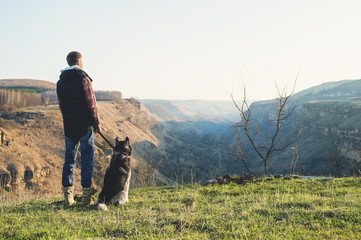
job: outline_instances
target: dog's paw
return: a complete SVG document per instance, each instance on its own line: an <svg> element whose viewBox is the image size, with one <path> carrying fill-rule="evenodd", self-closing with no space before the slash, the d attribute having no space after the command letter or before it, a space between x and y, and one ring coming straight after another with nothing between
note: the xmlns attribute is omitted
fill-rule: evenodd
<svg viewBox="0 0 361 240"><path fill-rule="evenodd" d="M97 206L97 210L106 211L108 211L108 209L106 205L107 204L99 203Z"/></svg>
<svg viewBox="0 0 361 240"><path fill-rule="evenodd" d="M114 205L118 206L121 205L125 204L125 203L129 202L127 198L123 198L119 199L118 201L116 201Z"/></svg>

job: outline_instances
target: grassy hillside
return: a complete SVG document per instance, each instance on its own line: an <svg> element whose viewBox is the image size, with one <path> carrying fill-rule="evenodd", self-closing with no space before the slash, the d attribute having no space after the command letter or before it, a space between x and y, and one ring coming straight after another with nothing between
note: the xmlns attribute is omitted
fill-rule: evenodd
<svg viewBox="0 0 361 240"><path fill-rule="evenodd" d="M172 186L132 189L129 195L130 202L123 206L117 207L110 207L110 211L103 212L79 205L68 207L53 203L61 199L47 199L4 203L0 205L0 239L77 239L81 238L94 239L104 238L131 239L361 239L361 183L360 178L346 178L328 181L316 180L278 180L263 182L256 182L243 185L230 184L226 185L202 186L197 185L187 186Z"/></svg>

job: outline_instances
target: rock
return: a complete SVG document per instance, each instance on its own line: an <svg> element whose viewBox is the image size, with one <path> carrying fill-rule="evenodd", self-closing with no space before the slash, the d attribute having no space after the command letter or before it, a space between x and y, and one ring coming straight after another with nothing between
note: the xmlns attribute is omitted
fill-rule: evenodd
<svg viewBox="0 0 361 240"><path fill-rule="evenodd" d="M10 144L10 140L8 139L8 135L4 129L0 128L0 145L7 146L11 145Z"/></svg>
<svg viewBox="0 0 361 240"><path fill-rule="evenodd" d="M33 171L32 171L28 166L24 172L24 180L28 180L33 179L34 175Z"/></svg>
<svg viewBox="0 0 361 240"><path fill-rule="evenodd" d="M215 179L209 179L211 180L207 180L207 184L209 185L212 185L217 183L219 182Z"/></svg>
<svg viewBox="0 0 361 240"><path fill-rule="evenodd" d="M15 165L11 164L7 166L7 170L10 172L11 180L11 184L17 184L21 182L22 180L22 178L19 173L19 170Z"/></svg>
<svg viewBox="0 0 361 240"><path fill-rule="evenodd" d="M5 190L11 182L11 177L10 172L4 169L0 169L0 186L4 188Z"/></svg>

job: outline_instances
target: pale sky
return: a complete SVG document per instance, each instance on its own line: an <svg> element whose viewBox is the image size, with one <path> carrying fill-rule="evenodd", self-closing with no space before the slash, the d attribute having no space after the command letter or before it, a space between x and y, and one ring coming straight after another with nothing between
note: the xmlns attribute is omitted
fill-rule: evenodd
<svg viewBox="0 0 361 240"><path fill-rule="evenodd" d="M9 78L28 78L46 80L56 83L61 69L67 67L65 59L68 52L76 50L83 54L84 69L94 80L93 85L95 90L120 90L124 97L163 99L230 99L229 92L236 94L240 91L241 81L241 71L246 85L249 99L269 99L275 97L274 78L280 86L289 85L299 73L296 90L299 91L325 82L361 78L361 1L357 0L201 0L128 0L100 1L0 0L0 79Z"/></svg>

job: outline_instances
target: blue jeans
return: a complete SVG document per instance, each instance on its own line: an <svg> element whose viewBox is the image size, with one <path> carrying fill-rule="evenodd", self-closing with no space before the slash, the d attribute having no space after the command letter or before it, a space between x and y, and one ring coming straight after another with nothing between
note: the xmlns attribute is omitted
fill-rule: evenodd
<svg viewBox="0 0 361 240"><path fill-rule="evenodd" d="M81 158L81 184L83 188L87 188L91 187L92 183L92 174L94 162L94 131L90 131L79 139L81 141L76 142L69 138L65 136L65 142L66 146L65 153L65 161L63 166L62 179L62 183L63 187L73 186L73 170L74 172L76 154L79 147L78 143L80 142Z"/></svg>

